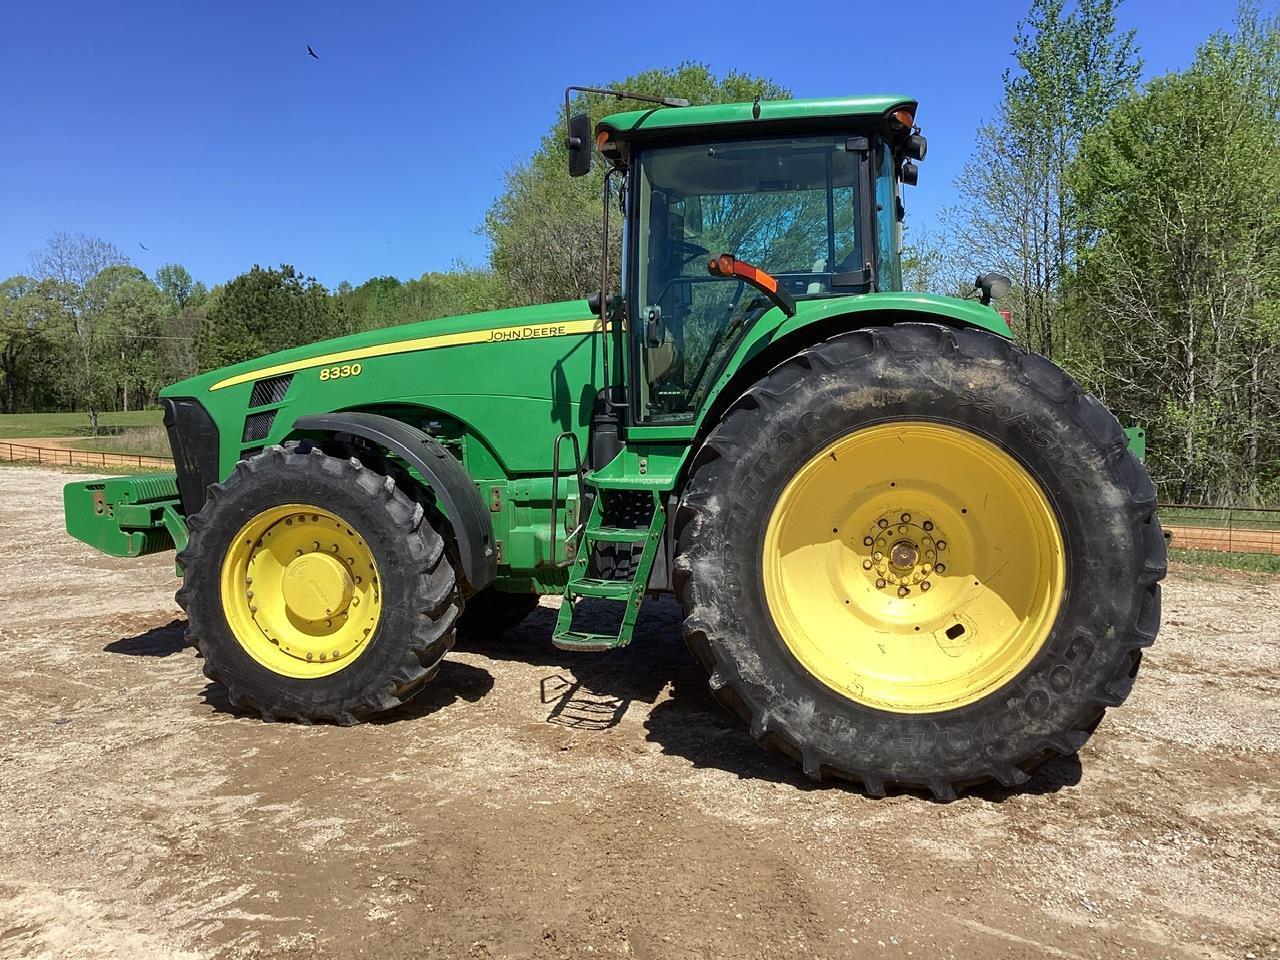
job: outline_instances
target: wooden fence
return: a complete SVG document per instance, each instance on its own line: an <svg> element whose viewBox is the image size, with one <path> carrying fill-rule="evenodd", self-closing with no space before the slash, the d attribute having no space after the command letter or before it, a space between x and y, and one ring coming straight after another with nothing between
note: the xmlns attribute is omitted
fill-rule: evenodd
<svg viewBox="0 0 1280 960"><path fill-rule="evenodd" d="M1280 509L1228 507L1176 504L1160 504L1159 517L1172 546L1184 549L1280 555Z"/></svg>
<svg viewBox="0 0 1280 960"><path fill-rule="evenodd" d="M154 456L87 451L42 447L0 440L0 461L71 466L84 466L104 468L122 466L153 467L160 469L173 469L172 459Z"/></svg>
<svg viewBox="0 0 1280 960"><path fill-rule="evenodd" d="M1159 518L1172 546L1184 549L1280 555L1280 509L1226 507L1163 503L1159 507ZM120 466L151 467L164 470L173 468L173 460L163 457L42 447L0 440L0 462L7 462L107 468Z"/></svg>

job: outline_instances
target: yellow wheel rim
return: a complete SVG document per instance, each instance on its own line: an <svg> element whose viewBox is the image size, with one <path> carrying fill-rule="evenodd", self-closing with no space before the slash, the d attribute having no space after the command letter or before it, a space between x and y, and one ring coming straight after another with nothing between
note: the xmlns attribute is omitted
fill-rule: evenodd
<svg viewBox="0 0 1280 960"><path fill-rule="evenodd" d="M364 540L346 521L332 512L303 504L287 504L264 511L244 525L230 544L222 566L220 582L223 609L229 627L242 648L258 663L279 675L310 680L329 675L349 666L366 648L380 617L381 599L378 571L373 555Z"/></svg>
<svg viewBox="0 0 1280 960"><path fill-rule="evenodd" d="M1064 548L1058 520L1038 483L1019 462L992 443L964 429L933 423L903 420L857 431L832 443L799 468L772 510L764 541L763 572L767 605L782 639L800 664L828 687L858 703L903 714L937 712L976 702L1018 675L1041 649L1057 617L1065 586Z"/></svg>

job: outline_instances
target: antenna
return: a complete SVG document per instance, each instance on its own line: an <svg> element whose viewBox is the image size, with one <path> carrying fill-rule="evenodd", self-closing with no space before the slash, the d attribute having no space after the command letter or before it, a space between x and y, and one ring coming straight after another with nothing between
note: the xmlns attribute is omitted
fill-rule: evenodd
<svg viewBox="0 0 1280 960"><path fill-rule="evenodd" d="M611 96L619 100L627 99L657 104L661 106L676 107L685 107L690 106L690 101L683 98L654 96L645 94L641 94L619 89L571 85L565 88L565 112L566 122L570 121L571 107L571 92L592 93ZM571 150L580 145L572 142L576 139L572 137L567 145Z"/></svg>

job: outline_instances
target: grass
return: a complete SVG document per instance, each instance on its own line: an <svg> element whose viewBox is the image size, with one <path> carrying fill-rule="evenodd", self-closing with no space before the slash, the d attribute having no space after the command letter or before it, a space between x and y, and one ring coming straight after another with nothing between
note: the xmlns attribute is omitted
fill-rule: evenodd
<svg viewBox="0 0 1280 960"><path fill-rule="evenodd" d="M74 449L87 451L163 457L171 457L171 451L166 432L162 424L154 424L150 426L125 428L116 434L78 440L73 444Z"/></svg>
<svg viewBox="0 0 1280 960"><path fill-rule="evenodd" d="M1202 567L1214 567L1260 573L1280 574L1280 555L1211 551L1170 548L1168 558L1172 561Z"/></svg>
<svg viewBox="0 0 1280 960"><path fill-rule="evenodd" d="M92 465L38 463L30 461L0 461L0 469L37 469L57 472L71 477L78 476L92 476L103 477L153 474L166 472L165 468L156 466L110 465L103 467Z"/></svg>
<svg viewBox="0 0 1280 960"><path fill-rule="evenodd" d="M46 437L89 437L91 432L88 416L84 412L56 413L0 414L0 439L12 439ZM149 427L161 424L162 411L152 410L121 412L102 412L99 417L99 433L114 434L129 428Z"/></svg>
<svg viewBox="0 0 1280 960"><path fill-rule="evenodd" d="M1158 514L1163 524L1199 527L1224 528L1228 526L1264 529L1274 529L1280 526L1280 514L1273 510L1240 508L1204 508L1190 509L1173 506L1160 507Z"/></svg>

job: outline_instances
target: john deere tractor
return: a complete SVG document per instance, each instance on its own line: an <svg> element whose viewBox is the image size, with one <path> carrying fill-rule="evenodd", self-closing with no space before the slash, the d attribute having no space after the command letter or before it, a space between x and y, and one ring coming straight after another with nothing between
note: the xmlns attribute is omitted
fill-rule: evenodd
<svg viewBox="0 0 1280 960"><path fill-rule="evenodd" d="M684 610L684 637L716 696L764 746L796 761L811 778L852 780L876 796L891 788L924 789L943 799L984 780L1015 788L1047 757L1076 753L1109 708L1128 697L1143 650L1157 635L1165 555L1152 484L1139 458L1142 441L1053 363L1018 346L991 301L1009 282L987 273L968 299L904 292L901 276L902 194L927 152L910 97L879 96L703 105L636 96L644 109L568 121L569 172L604 167L603 236L611 213L623 219L622 264L606 263L590 299L484 313L359 333L206 373L166 388L161 397L177 473L72 483L65 489L68 531L112 556L135 556L176 548L188 637L234 705L270 720L357 722L400 706L433 678L459 630L496 633L522 620L546 593L562 598L550 643L566 651L607 651L629 644L645 596L670 591Z"/></svg>

